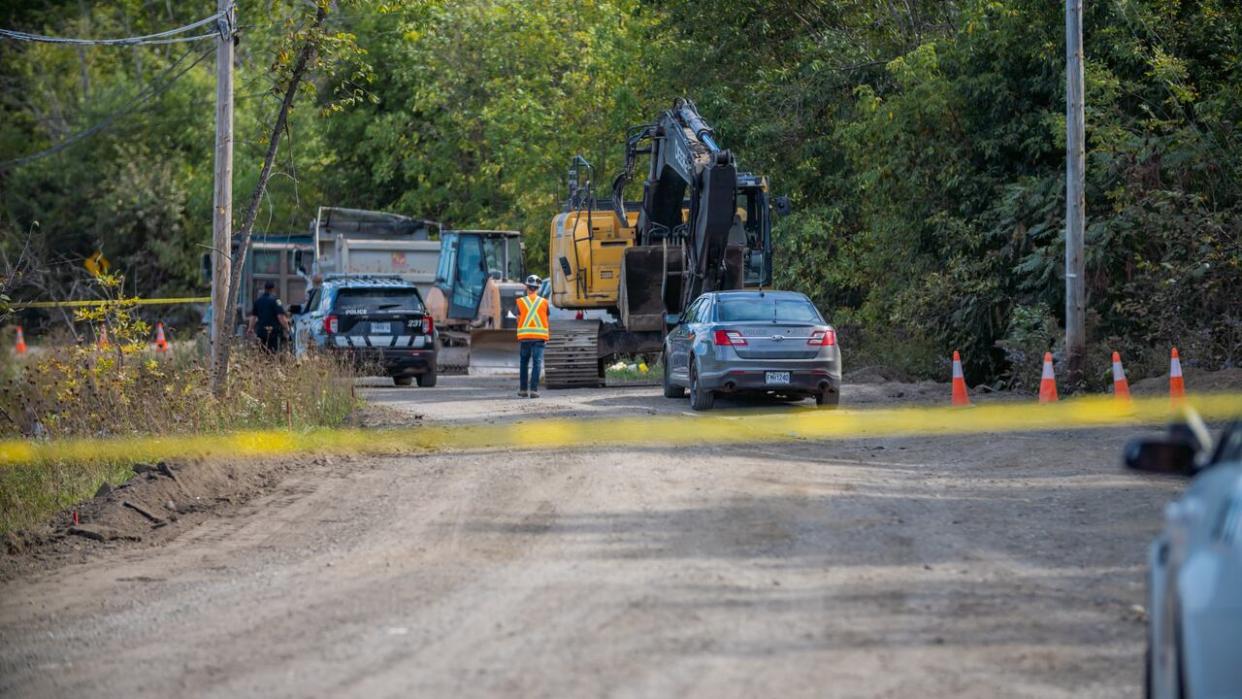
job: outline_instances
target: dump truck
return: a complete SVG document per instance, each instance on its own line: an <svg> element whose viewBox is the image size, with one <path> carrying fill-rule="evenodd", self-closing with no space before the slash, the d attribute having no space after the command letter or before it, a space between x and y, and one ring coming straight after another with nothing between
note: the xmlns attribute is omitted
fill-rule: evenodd
<svg viewBox="0 0 1242 699"><path fill-rule="evenodd" d="M434 283L440 256L441 225L434 221L384 212L334 207L319 207L308 231L313 245L309 255L301 254L297 261L299 270L312 279L329 274L393 275L416 284L423 298L427 298Z"/></svg>
<svg viewBox="0 0 1242 699"><path fill-rule="evenodd" d="M242 270L233 326L235 334L244 335L245 319L257 297L263 293L265 284L271 282L275 284L277 297L286 305L305 303L310 285L310 279L298 269L299 260L313 251L313 238L309 235L279 233L255 236L251 240ZM202 255L202 271L204 281L210 283L213 271L210 253ZM234 255L240 245L240 237L234 237L231 247ZM203 323L209 327L210 308L206 310Z"/></svg>

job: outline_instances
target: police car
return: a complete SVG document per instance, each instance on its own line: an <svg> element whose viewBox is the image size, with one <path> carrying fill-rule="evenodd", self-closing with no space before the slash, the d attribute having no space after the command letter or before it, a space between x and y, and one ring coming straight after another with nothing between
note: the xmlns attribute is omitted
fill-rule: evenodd
<svg viewBox="0 0 1242 699"><path fill-rule="evenodd" d="M295 353L301 356L310 351L325 351L345 356L363 371L371 370L391 377L397 386L406 386L416 381L420 387L436 386L437 337L434 323L417 288L413 283L394 276L370 275L328 275L320 285L312 289L304 306L294 305L289 308L293 318Z"/></svg>

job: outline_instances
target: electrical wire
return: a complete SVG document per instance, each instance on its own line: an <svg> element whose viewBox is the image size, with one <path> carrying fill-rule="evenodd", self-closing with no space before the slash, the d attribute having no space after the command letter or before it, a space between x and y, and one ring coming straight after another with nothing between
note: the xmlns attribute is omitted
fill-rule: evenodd
<svg viewBox="0 0 1242 699"><path fill-rule="evenodd" d="M13 40L77 46L120 46L153 45L195 41L217 37L230 30L228 22L232 6L224 12L215 14L187 25L148 35L110 39L89 39L62 37L56 37L0 28L0 37ZM225 24L216 31L187 37L178 35L216 22L225 19Z"/></svg>
<svg viewBox="0 0 1242 699"><path fill-rule="evenodd" d="M179 71L177 69L194 51L190 48L153 82L141 91L126 101L126 107L112 113L94 125L67 138L59 143L44 150L11 160L0 162L0 172L4 172L36 160L56 154L76 143L108 128L119 118L135 111L144 104L166 92L174 83L212 54L215 51L204 51L191 63Z"/></svg>

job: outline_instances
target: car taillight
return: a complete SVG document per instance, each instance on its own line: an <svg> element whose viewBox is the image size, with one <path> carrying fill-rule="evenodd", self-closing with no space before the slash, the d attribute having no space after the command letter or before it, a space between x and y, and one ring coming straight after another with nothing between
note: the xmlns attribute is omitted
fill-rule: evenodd
<svg viewBox="0 0 1242 699"><path fill-rule="evenodd" d="M714 344L720 346L746 346L747 342L740 332L733 330L716 330L714 334Z"/></svg>
<svg viewBox="0 0 1242 699"><path fill-rule="evenodd" d="M432 317L428 315L424 315L422 321L422 325L423 333L429 335L433 333L434 327L434 323Z"/></svg>
<svg viewBox="0 0 1242 699"><path fill-rule="evenodd" d="M813 332L808 342L808 345L819 346L836 346L836 333L832 328L827 330L817 330Z"/></svg>
<svg viewBox="0 0 1242 699"><path fill-rule="evenodd" d="M324 318L324 332L331 334L336 334L338 331L338 318L334 315L330 315Z"/></svg>

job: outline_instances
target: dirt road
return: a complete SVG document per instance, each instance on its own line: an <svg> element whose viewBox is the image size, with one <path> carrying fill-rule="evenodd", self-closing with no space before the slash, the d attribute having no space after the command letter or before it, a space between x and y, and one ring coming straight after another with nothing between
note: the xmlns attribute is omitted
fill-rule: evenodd
<svg viewBox="0 0 1242 699"><path fill-rule="evenodd" d="M198 524L160 548L124 547L63 568L0 585L0 696L596 696L947 696L1132 697L1141 689L1143 559L1163 506L1182 484L1125 475L1117 466L1124 430L1011 436L780 444L686 450L636 448L601 452L470 454L332 461L293 472L274 491L231 514ZM495 382L448 378L435 390L367 388L376 404L425 419L513 420L538 403L511 398ZM684 410L653 387L551 393L537 405L540 415ZM918 399L922 394L879 384L852 392L857 403Z"/></svg>

